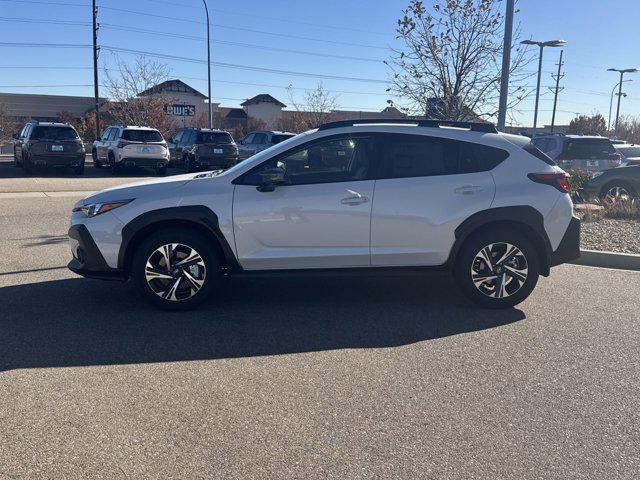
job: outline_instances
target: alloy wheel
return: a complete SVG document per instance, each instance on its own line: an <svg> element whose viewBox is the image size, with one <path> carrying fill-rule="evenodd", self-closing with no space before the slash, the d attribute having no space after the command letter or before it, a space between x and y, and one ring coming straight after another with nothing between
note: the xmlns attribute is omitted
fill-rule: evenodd
<svg viewBox="0 0 640 480"><path fill-rule="evenodd" d="M622 201L630 200L631 196L625 187L619 186L614 186L607 191L606 198L607 200L611 201L624 200Z"/></svg>
<svg viewBox="0 0 640 480"><path fill-rule="evenodd" d="M145 270L145 276L148 286L156 294L167 301L183 301L191 298L198 293L204 284L206 276L206 267L202 257L194 248L178 243L170 243L159 247L151 253L147 260Z"/></svg>
<svg viewBox="0 0 640 480"><path fill-rule="evenodd" d="M474 257L471 267L471 276L476 289L486 296L494 298L504 298L509 297L519 291L528 278L528 265L526 257L520 249L508 242L496 242L483 247Z"/></svg>

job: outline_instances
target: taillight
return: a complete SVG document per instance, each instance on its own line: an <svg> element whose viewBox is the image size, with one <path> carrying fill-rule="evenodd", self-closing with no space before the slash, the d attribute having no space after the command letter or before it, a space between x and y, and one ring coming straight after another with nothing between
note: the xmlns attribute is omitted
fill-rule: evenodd
<svg viewBox="0 0 640 480"><path fill-rule="evenodd" d="M613 153L615 154L611 154L610 163L612 164L619 165L621 162L621 155L618 153Z"/></svg>
<svg viewBox="0 0 640 480"><path fill-rule="evenodd" d="M552 186L558 190L563 193L569 193L570 191L568 181L569 175L564 172L560 173L532 173L528 174L528 178L535 182Z"/></svg>

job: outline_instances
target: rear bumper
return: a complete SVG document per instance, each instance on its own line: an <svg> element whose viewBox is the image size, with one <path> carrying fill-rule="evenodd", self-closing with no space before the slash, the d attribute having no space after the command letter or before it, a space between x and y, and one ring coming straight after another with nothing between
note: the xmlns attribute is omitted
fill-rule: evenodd
<svg viewBox="0 0 640 480"><path fill-rule="evenodd" d="M123 271L109 267L88 230L85 225L80 224L71 226L68 232L71 241L73 259L68 263L68 268L76 274L89 278L108 280L125 281L128 279L128 275Z"/></svg>
<svg viewBox="0 0 640 480"><path fill-rule="evenodd" d="M572 217L568 227L558 247L551 255L551 266L554 266L574 260L580 257L580 220L576 217Z"/></svg>
<svg viewBox="0 0 640 480"><path fill-rule="evenodd" d="M230 156L199 156L194 159L194 165L204 167L229 167L235 165L239 159L237 155L232 155Z"/></svg>
<svg viewBox="0 0 640 480"><path fill-rule="evenodd" d="M63 155L31 155L28 160L31 163L36 166L68 167L81 165L85 159L85 154Z"/></svg>
<svg viewBox="0 0 640 480"><path fill-rule="evenodd" d="M169 162L167 158L151 158L129 157L125 157L118 161L117 164L122 165L129 167L144 167L159 168L163 168L167 167Z"/></svg>

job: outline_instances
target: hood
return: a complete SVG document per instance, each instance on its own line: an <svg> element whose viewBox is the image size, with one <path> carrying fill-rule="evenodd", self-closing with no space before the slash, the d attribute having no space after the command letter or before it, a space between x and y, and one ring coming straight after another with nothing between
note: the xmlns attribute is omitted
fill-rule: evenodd
<svg viewBox="0 0 640 480"><path fill-rule="evenodd" d="M145 191L162 189L168 192L185 185L190 181L206 174L200 173L194 173L171 176L120 185L99 191L85 198L77 203L80 205L110 200L119 200L135 198L139 195L144 194Z"/></svg>

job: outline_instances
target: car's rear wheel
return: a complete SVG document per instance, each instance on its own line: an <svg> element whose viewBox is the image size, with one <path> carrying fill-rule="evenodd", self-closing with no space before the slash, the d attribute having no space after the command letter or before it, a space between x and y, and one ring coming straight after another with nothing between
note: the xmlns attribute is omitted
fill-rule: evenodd
<svg viewBox="0 0 640 480"><path fill-rule="evenodd" d="M108 157L111 174L115 176L119 174L120 172L120 165L118 165L115 159L115 157L111 152Z"/></svg>
<svg viewBox="0 0 640 480"><path fill-rule="evenodd" d="M540 270L538 257L535 247L526 237L517 231L505 228L492 231L487 230L474 235L467 240L458 255L455 263L454 274L463 293L474 302L484 307L497 309L511 307L525 300L532 292L537 282Z"/></svg>
<svg viewBox="0 0 640 480"><path fill-rule="evenodd" d="M155 169L157 175L160 176L165 176L167 172L167 167L165 166L161 167L159 167Z"/></svg>
<svg viewBox="0 0 640 480"><path fill-rule="evenodd" d="M627 200L638 197L638 193L636 191L631 185L625 182L621 181L616 181L608 184L601 190L600 195L601 199L613 202L620 200Z"/></svg>
<svg viewBox="0 0 640 480"><path fill-rule="evenodd" d="M30 175L34 173L34 166L31 161L27 158L23 158L22 165L23 169L26 174Z"/></svg>
<svg viewBox="0 0 640 480"><path fill-rule="evenodd" d="M92 156L93 164L95 168L102 168L103 164L99 161L97 154L97 152L94 148L94 150L92 150Z"/></svg>
<svg viewBox="0 0 640 480"><path fill-rule="evenodd" d="M188 155L184 155L183 158L183 162L184 168L186 171L187 172L193 172L194 169L190 158Z"/></svg>
<svg viewBox="0 0 640 480"><path fill-rule="evenodd" d="M162 309L169 310L187 310L195 307L205 301L221 284L221 274L220 261L211 245L199 233L188 231L168 230L151 235L136 250L132 265L132 277L138 289L145 299Z"/></svg>

